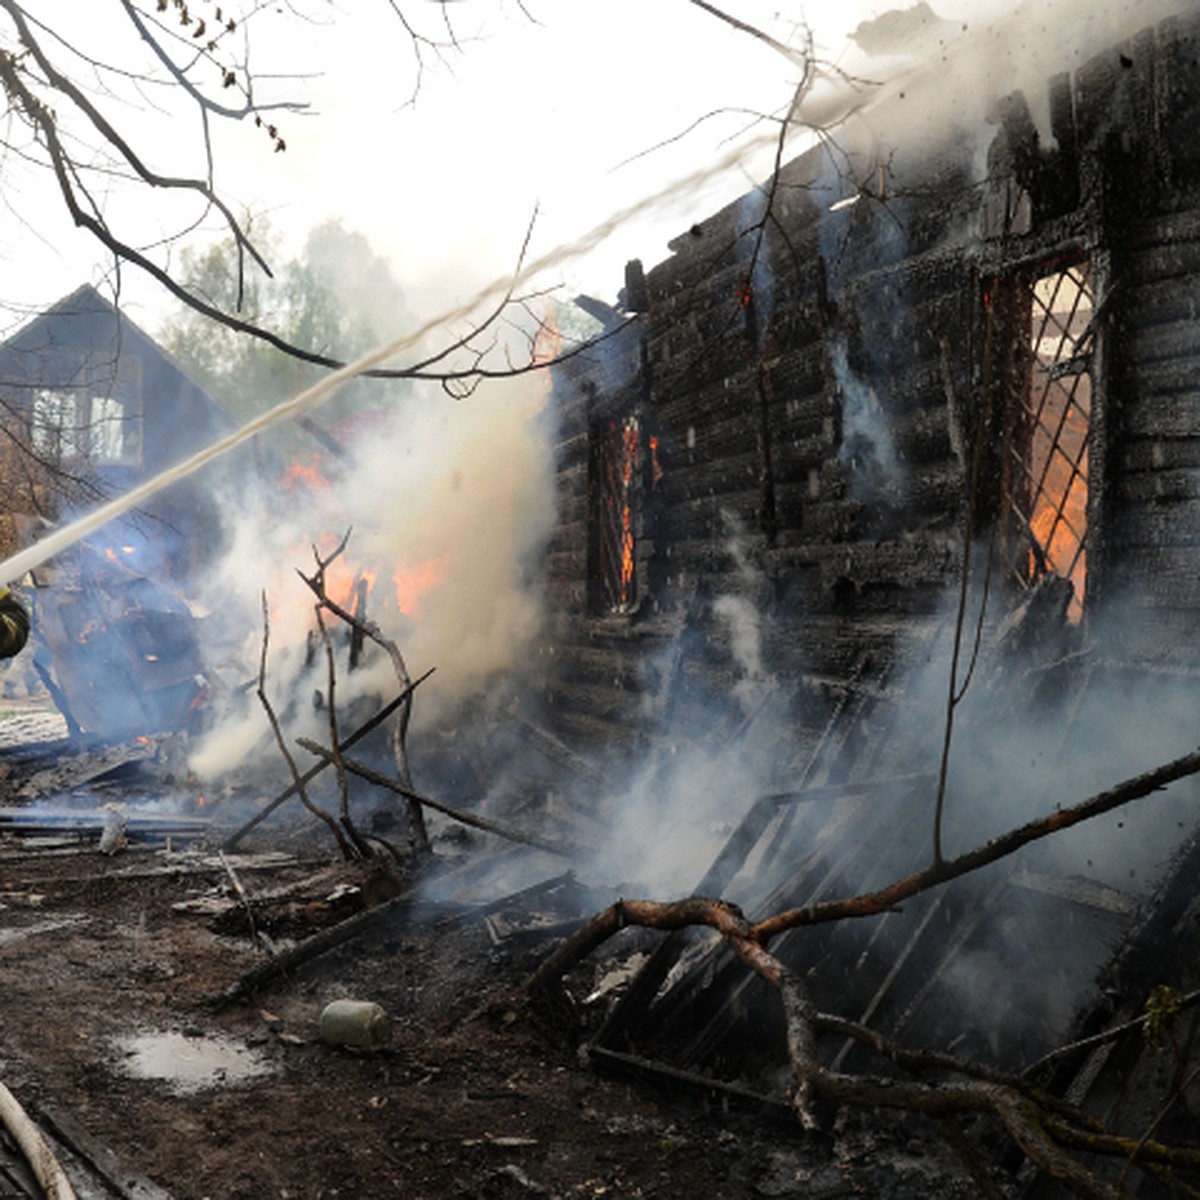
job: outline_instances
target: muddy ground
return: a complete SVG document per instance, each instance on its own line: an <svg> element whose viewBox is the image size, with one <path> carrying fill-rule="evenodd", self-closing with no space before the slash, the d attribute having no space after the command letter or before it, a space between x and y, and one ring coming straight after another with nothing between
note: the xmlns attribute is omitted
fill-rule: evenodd
<svg viewBox="0 0 1200 1200"><path fill-rule="evenodd" d="M549 1014L518 1002L520 984L554 942L534 935L505 936L477 905L451 908L391 901L386 918L337 949L217 1010L212 1001L269 955L249 934L227 870L208 844L131 845L111 856L99 853L95 836L43 839L4 835L0 842L0 1078L41 1123L65 1131L56 1145L90 1148L98 1166L77 1173L79 1196L236 1200L399 1197L428 1200L456 1197L913 1197L975 1194L929 1129L843 1113L817 1138L767 1112L726 1106L692 1088L599 1075L580 1052L607 1001L582 1002L614 964L600 958L570 980L574 1001ZM293 897L259 908L261 928L279 949L335 922L363 904L364 874L324 851L289 847L283 855L237 854L227 859L252 898L295 886ZM325 1003L345 996L372 1000L391 1014L394 1035L386 1049L369 1053L322 1043L317 1022ZM146 1056L152 1037L182 1035L156 1058ZM246 851L271 851L270 826Z"/></svg>

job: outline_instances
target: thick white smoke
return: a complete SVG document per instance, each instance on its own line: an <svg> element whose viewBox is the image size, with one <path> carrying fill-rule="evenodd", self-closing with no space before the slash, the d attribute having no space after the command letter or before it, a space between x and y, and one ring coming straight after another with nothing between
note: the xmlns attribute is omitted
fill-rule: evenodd
<svg viewBox="0 0 1200 1200"><path fill-rule="evenodd" d="M347 444L352 460L322 459L325 484L299 481L258 505L231 505L226 517L233 534L232 547L206 581L203 598L221 624L218 633L236 633L242 671L256 674L263 633L259 597L265 589L271 613L268 690L281 710L294 700L306 733L321 728L326 717L310 710L312 690L325 686L324 655L309 669L314 597L295 572L314 573L313 545L327 555L347 530L352 531L344 553L329 571L330 591L349 608L351 584L362 573L371 577L367 614L400 649L413 677L433 667L436 673L420 690L413 712L418 725L435 722L493 675L520 663L540 625L543 609L532 566L552 520L552 480L544 417L537 411L545 396L545 381L536 375L491 383L467 403L454 404L440 394L419 394L365 420ZM192 766L202 777L232 770L267 731L264 713L219 723L193 755ZM388 698L398 690L395 671L385 655L373 654L366 668L347 674L344 653L339 660L338 704L348 704L357 696Z"/></svg>
<svg viewBox="0 0 1200 1200"><path fill-rule="evenodd" d="M888 164L888 171L903 173L927 160L951 140L973 140L980 156L994 132L994 106L998 100L1019 90L1024 95L1043 145L1053 145L1047 84L1056 74L1075 71L1095 56L1165 19L1196 8L1193 0L1126 0L1098 5L1076 0L1049 0L1008 6L1006 11L986 2L950 3L933 4L928 22L898 21L899 30L914 36L899 36L884 19L876 22L877 36L868 36L869 24L859 28L862 36L838 58L838 70L824 69L799 113L799 120L823 131L848 153L864 155L860 167ZM919 6L915 5L887 16L910 16Z"/></svg>

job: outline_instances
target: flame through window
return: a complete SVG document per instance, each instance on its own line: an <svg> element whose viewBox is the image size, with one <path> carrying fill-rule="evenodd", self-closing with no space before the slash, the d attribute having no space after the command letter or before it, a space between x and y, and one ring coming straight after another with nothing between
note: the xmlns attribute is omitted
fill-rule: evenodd
<svg viewBox="0 0 1200 1200"><path fill-rule="evenodd" d="M1004 498L1005 540L1010 571L1020 586L1028 590L1051 573L1071 582L1075 590L1066 614L1073 623L1081 620L1085 596L1087 565L1086 542L1093 383L1094 303L1090 268L1084 262L1042 273L1014 299L1014 379L1010 394Z"/></svg>
<svg viewBox="0 0 1200 1200"><path fill-rule="evenodd" d="M637 598L637 583L635 567L635 500L638 484L640 423L635 415L605 419L593 428L592 462L593 482L592 561L593 608L600 612L623 613L631 610Z"/></svg>

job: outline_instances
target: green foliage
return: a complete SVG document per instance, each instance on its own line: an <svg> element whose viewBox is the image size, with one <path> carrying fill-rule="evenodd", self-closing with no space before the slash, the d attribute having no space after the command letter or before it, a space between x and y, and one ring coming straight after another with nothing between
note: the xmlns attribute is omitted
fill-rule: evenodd
<svg viewBox="0 0 1200 1200"><path fill-rule="evenodd" d="M206 302L274 333L302 349L347 362L399 335L407 324L404 296L387 262L374 253L365 237L331 219L310 231L303 252L267 277L247 262L239 308L238 261L232 238L200 251L184 250L181 271L187 288ZM243 422L318 381L327 370L294 358L258 339L235 331L181 304L178 314L159 331L159 341L203 387ZM355 379L322 408L322 424L330 424L351 411L395 402L406 391L402 383ZM278 259L276 238L258 221L247 231L269 262Z"/></svg>

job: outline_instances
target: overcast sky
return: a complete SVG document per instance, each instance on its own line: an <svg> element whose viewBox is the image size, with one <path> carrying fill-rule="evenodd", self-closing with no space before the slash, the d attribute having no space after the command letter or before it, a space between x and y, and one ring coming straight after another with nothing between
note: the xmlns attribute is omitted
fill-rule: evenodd
<svg viewBox="0 0 1200 1200"><path fill-rule="evenodd" d="M453 0L405 0L425 31L444 40L443 11L453 19L460 47L424 56L426 66L414 104L415 64L411 45L387 0L296 0L264 8L253 21L253 69L260 78L260 95L305 99L311 110L278 118L289 148L278 155L253 125L215 126L216 186L236 207L265 213L294 250L312 226L335 216L389 258L415 312L430 317L512 267L535 209L534 254L571 240L663 186L727 155L737 138L771 133L753 114L781 112L797 81L797 67L783 55L683 0ZM5 162L6 237L0 241L0 301L36 307L103 273L109 266L92 241L71 231L53 196L24 173L10 153ZM761 180L767 160L761 155L613 230L593 254L559 267L568 297L582 290L612 302L627 258L640 257L650 266L667 255L667 240ZM781 6L777 0L728 0L723 8L781 40L799 44L804 21L813 29L818 56L866 78L884 78L905 66L904 57L864 58L847 38L859 23L894 6L862 0L815 0L807 5ZM1112 0L1104 4L1050 0L1028 7L1027 35L993 57L1042 62L1081 31L1122 14L1149 22L1171 0ZM158 170L194 173L202 168L194 121L165 102L161 113L131 95L101 97L108 113L144 138L140 147ZM27 0L80 48L133 64L139 48L114 0ZM1001 0L933 0L942 41L974 33L1017 7ZM150 328L169 310L159 291L126 271L123 295ZM126 235L143 242L170 231L157 204L125 211Z"/></svg>
<svg viewBox="0 0 1200 1200"><path fill-rule="evenodd" d="M274 155L264 134L250 125L214 127L217 186L234 205L269 214L273 228L297 248L308 229L332 215L363 234L391 260L415 310L427 316L511 268L536 208L533 250L539 254L594 227L613 213L727 153L737 137L770 131L753 116L786 106L799 72L784 56L683 0L524 0L459 0L444 7L460 40L458 49L425 53L419 92L411 43L386 0L303 0L311 21L269 7L254 19L252 67L260 78L260 95L308 100L309 112L278 116L288 149ZM86 236L72 232L54 197L10 157L6 162L8 236L0 243L0 301L36 307L105 272L109 263ZM614 300L626 258L642 257L649 265L667 255L666 240L761 178L761 162L727 172L708 189L694 187L647 218L615 229L597 255L562 267L568 295L580 290ZM138 46L113 0L30 0L30 6L79 47L114 62L135 65ZM784 41L798 41L801 20L810 21L823 56L842 60L850 30L878 7L859 1L811 4L781 16L778 4L733 0L726 8ZM132 96L101 96L107 114L143 138L139 147L156 169L193 173L202 167L195 124L176 110L139 112ZM123 293L151 327L164 307L160 296L129 271ZM126 210L126 233L145 242L158 234L162 204ZM439 3L411 0L407 7L431 36L445 38Z"/></svg>

